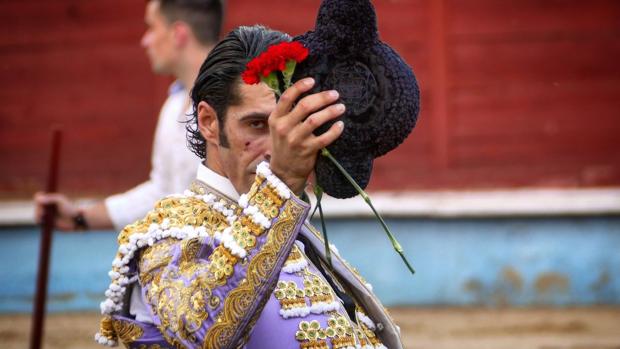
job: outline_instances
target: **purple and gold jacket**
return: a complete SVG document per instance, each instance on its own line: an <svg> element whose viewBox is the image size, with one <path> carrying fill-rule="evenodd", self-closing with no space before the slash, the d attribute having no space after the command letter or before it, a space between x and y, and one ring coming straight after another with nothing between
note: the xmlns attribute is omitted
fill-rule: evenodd
<svg viewBox="0 0 620 349"><path fill-rule="evenodd" d="M101 306L104 317L95 339L102 344L113 346L121 342L128 348L152 349L167 348L244 348L251 349L284 348L323 349L331 348L402 349L399 330L364 280L334 251L330 268L325 261L323 242L319 234L306 221L310 206L297 197L271 172L266 164L260 164L253 187L236 202L198 180L183 195L170 196L160 201L145 218L123 229L118 237L119 247L110 276L112 281ZM151 321L140 321L129 314L130 303L137 297L146 305ZM351 296L355 304L354 316L349 316L334 288ZM318 253L320 269L307 257L305 246ZM139 290L140 294L131 294L132 290Z"/></svg>

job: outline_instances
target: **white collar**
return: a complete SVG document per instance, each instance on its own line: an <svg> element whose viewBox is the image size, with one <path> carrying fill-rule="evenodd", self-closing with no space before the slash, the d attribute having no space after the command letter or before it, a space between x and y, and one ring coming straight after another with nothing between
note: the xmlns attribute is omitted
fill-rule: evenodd
<svg viewBox="0 0 620 349"><path fill-rule="evenodd" d="M197 180L202 182L213 188L235 201L237 201L240 196L229 179L225 177L220 175L201 163L198 168L197 173Z"/></svg>

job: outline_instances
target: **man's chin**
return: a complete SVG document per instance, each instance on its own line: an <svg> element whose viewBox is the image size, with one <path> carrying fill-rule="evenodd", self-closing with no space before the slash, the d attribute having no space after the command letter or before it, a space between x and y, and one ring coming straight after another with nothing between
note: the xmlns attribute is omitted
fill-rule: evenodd
<svg viewBox="0 0 620 349"><path fill-rule="evenodd" d="M154 74L161 75L169 75L169 69L165 69L167 68L161 64L153 63L151 60L151 69Z"/></svg>

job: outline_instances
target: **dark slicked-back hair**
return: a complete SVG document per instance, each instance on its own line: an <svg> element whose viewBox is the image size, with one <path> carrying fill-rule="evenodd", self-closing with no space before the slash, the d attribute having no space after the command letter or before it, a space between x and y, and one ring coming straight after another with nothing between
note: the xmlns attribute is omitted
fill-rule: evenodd
<svg viewBox="0 0 620 349"><path fill-rule="evenodd" d="M204 45L211 45L217 42L220 36L222 26L224 10L224 0L148 0L151 1L158 1L160 5L160 9L165 18L171 23L177 21L185 22L189 25L198 41Z"/></svg>
<svg viewBox="0 0 620 349"><path fill-rule="evenodd" d="M202 159L206 158L206 142L198 128L198 105L202 100L209 104L216 112L220 129L220 144L226 148L228 144L224 131L225 116L229 106L240 104L239 87L241 81L240 76L249 61L265 51L271 45L286 41L291 41L291 37L287 34L269 29L262 26L256 25L251 27L243 26L236 28L214 47L202 65L191 93L193 108L193 116L186 126L188 132L187 136L189 149Z"/></svg>

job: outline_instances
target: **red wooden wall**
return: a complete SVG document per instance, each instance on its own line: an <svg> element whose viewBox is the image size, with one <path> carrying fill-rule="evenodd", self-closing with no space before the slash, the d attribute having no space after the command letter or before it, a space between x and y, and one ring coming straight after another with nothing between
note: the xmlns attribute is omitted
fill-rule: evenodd
<svg viewBox="0 0 620 349"><path fill-rule="evenodd" d="M583 187L620 185L620 70L616 65L620 58L620 2L613 0L376 0L382 38L396 48L414 68L423 90L422 110L418 127L399 149L376 161L372 190L522 187ZM62 123L66 138L63 155L61 188L75 195L98 195L126 189L148 176L150 147L157 114L170 79L153 76L139 42L143 29L144 1L25 0L0 1L0 198L28 197L42 185L47 159L50 126ZM229 0L227 30L239 24L262 23L297 35L312 27L319 0Z"/></svg>

